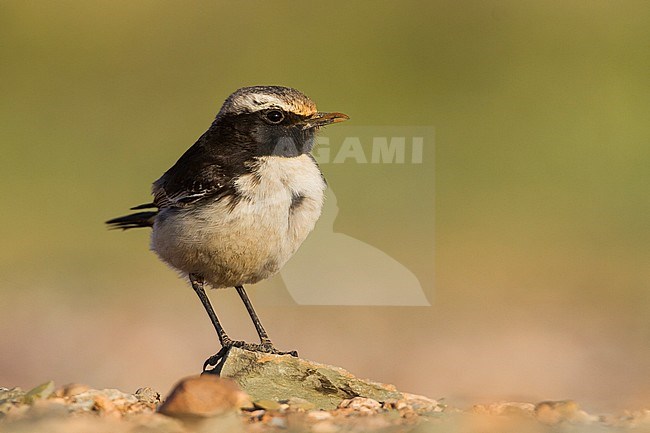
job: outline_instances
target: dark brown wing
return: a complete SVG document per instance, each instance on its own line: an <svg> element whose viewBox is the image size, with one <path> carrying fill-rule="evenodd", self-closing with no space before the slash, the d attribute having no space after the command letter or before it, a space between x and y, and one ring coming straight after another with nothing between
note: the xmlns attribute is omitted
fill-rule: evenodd
<svg viewBox="0 0 650 433"><path fill-rule="evenodd" d="M222 195L227 195L229 190L234 194L234 184L225 174L222 167L218 165L214 165L201 168L199 172L192 170L177 169L171 172L169 171L162 177L154 183L153 188L154 202L155 206L159 208L168 207L183 207L194 202L210 197L216 197Z"/></svg>
<svg viewBox="0 0 650 433"><path fill-rule="evenodd" d="M152 192L154 196L153 204L158 208L169 207L184 207L199 200L210 199L218 199L237 194L234 182L236 178L243 174L249 172L250 153L245 149L230 145L227 137L223 137L217 130L211 129L200 137L198 141L184 153L181 157L161 178L154 182Z"/></svg>

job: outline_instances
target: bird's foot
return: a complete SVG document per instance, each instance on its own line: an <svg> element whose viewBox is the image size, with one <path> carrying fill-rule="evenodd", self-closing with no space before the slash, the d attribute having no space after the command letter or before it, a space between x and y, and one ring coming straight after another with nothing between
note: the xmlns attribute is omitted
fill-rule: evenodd
<svg viewBox="0 0 650 433"><path fill-rule="evenodd" d="M223 343L223 348L226 348L226 352L229 347L235 347L250 351L264 353L279 355L290 355L297 358L298 354L297 351L280 351L276 349L273 345L270 340L263 341L262 343L250 343L243 341L239 341L225 340Z"/></svg>
<svg viewBox="0 0 650 433"><path fill-rule="evenodd" d="M235 346L249 351L279 355L289 355L294 357L298 357L297 351L279 351L273 346L271 342L267 342L265 343L256 344L250 343L245 343L241 346Z"/></svg>
<svg viewBox="0 0 650 433"><path fill-rule="evenodd" d="M298 357L297 351L278 351L269 340L262 343L250 343L243 341L224 340L222 346L222 347L217 353L206 360L203 366L203 372L212 372L218 369L218 365L224 358L230 348L235 347L250 351L270 354L279 355L289 355L294 357ZM207 367L213 367L209 371Z"/></svg>

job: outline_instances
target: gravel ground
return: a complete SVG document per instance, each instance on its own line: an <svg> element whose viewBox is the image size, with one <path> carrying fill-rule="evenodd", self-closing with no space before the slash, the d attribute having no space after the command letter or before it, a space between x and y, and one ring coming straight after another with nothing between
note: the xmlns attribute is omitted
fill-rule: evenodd
<svg viewBox="0 0 650 433"><path fill-rule="evenodd" d="M604 432L650 432L650 409L607 416L586 413L573 401L540 402L536 404L516 402L502 402L489 405L478 405L466 410L450 407L439 401L405 393L403 399L380 402L372 399L359 397L343 400L336 409L319 411L308 401L297 397L283 401L265 400L253 401L230 380L217 377L196 376L182 380L165 400L154 389L142 388L131 394L114 389L95 390L78 383L57 388L51 381L26 392L18 388L0 388L0 432L95 433L145 432L176 433L201 432L312 432L317 433L360 432L466 433L475 432L483 433Z"/></svg>

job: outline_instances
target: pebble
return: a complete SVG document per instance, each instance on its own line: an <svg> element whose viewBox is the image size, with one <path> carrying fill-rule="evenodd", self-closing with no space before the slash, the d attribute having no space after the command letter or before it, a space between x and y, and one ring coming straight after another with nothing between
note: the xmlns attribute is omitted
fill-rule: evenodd
<svg viewBox="0 0 650 433"><path fill-rule="evenodd" d="M45 399L54 393L55 387L53 380L45 383L41 384L30 390L24 396L26 403L31 403L39 399Z"/></svg>
<svg viewBox="0 0 650 433"><path fill-rule="evenodd" d="M471 411L478 414L495 415L513 415L532 416L535 409L535 405L530 403L512 402L500 402L487 405L477 405L473 406Z"/></svg>
<svg viewBox="0 0 650 433"><path fill-rule="evenodd" d="M240 407L240 402L245 395L232 380L213 375L191 376L182 380L176 385L166 400L160 407L158 411L163 414L173 417L210 417L234 411Z"/></svg>
<svg viewBox="0 0 650 433"><path fill-rule="evenodd" d="M248 414L251 420L260 420L265 415L266 411L262 409L258 409L250 412Z"/></svg>
<svg viewBox="0 0 650 433"><path fill-rule="evenodd" d="M281 410L282 406L279 402L272 400L265 399L261 400L257 400L253 402L254 407L270 411L277 411Z"/></svg>
<svg viewBox="0 0 650 433"><path fill-rule="evenodd" d="M116 406L111 400L108 396L98 394L93 397L94 403L92 409L101 413L110 414L116 412L117 410Z"/></svg>
<svg viewBox="0 0 650 433"><path fill-rule="evenodd" d="M547 401L538 403L534 408L534 413L538 421L550 425L554 425L563 422L570 422L587 424L597 420L597 418L589 415L585 412L581 410L576 402L571 400L564 401Z"/></svg>
<svg viewBox="0 0 650 433"><path fill-rule="evenodd" d="M409 407L419 414L443 412L446 406L439 401L428 398L424 396L413 394L403 393L404 399L397 402L401 407Z"/></svg>
<svg viewBox="0 0 650 433"><path fill-rule="evenodd" d="M333 418L333 416L330 412L319 410L312 410L307 413L307 418L314 421L321 421L328 420Z"/></svg>
<svg viewBox="0 0 650 433"><path fill-rule="evenodd" d="M20 387L16 387L11 389L3 388L0 392L0 403L6 404L21 403L25 400L25 393Z"/></svg>
<svg viewBox="0 0 650 433"><path fill-rule="evenodd" d="M58 397L69 397L77 395L90 390L90 387L86 385L74 383L70 383L72 384L67 384L62 387L57 389L54 394Z"/></svg>
<svg viewBox="0 0 650 433"><path fill-rule="evenodd" d="M134 394L138 401L147 404L155 405L161 402L161 395L157 392L151 388L147 387L143 388L139 388Z"/></svg>
<svg viewBox="0 0 650 433"><path fill-rule="evenodd" d="M53 391L53 385L50 381L24 393L20 388L0 388L0 431L14 433L30 431L78 433L93 431L104 433L121 433L143 431L161 433L176 433L224 431L231 433L271 433L281 431L302 431L315 433L412 431L424 432L441 431L456 431L459 422L468 427L467 431L480 431L485 433L512 432L547 432L590 431L594 429L602 433L650 432L650 409L631 411L617 416L609 415L598 418L583 411L575 401L546 401L536 404L516 402L505 402L474 406L469 413L448 407L439 400L408 394L399 399L378 400L360 397L343 400L335 410L316 410L314 405L304 398L292 398L278 402L274 400L257 400L254 409L249 397L229 380L210 375L206 377L191 377L180 382L166 401L168 417L153 411L160 402L160 394L150 388L141 388L132 395L115 389L93 390L84 385L70 384ZM246 398L248 406L241 405ZM89 411L91 416L82 416Z"/></svg>
<svg viewBox="0 0 650 433"><path fill-rule="evenodd" d="M339 408L345 408L365 412L369 411L374 412L378 412L382 407L381 403L375 400L369 398L359 397L355 397L351 399L345 399L339 404Z"/></svg>
<svg viewBox="0 0 650 433"><path fill-rule="evenodd" d="M292 397L286 401L288 408L295 410L309 411L316 408L315 404L305 399L297 397Z"/></svg>
<svg viewBox="0 0 650 433"><path fill-rule="evenodd" d="M131 411L133 405L137 404L138 400L134 395L125 393L115 389L93 390L89 390L67 397L72 411L78 411L87 412L91 411L109 414L115 414L119 415Z"/></svg>

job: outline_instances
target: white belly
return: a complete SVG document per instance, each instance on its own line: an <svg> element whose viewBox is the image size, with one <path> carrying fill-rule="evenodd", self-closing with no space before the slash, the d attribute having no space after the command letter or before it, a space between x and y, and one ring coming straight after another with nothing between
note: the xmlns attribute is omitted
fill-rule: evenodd
<svg viewBox="0 0 650 433"><path fill-rule="evenodd" d="M215 288L255 283L276 273L295 252L313 228L321 212L325 183L315 162L307 154L292 158L269 156L260 158L259 171L242 176L235 184L241 197L234 203L228 198L192 208L162 210L155 222L152 237L152 249L166 262L183 273L197 273Z"/></svg>

